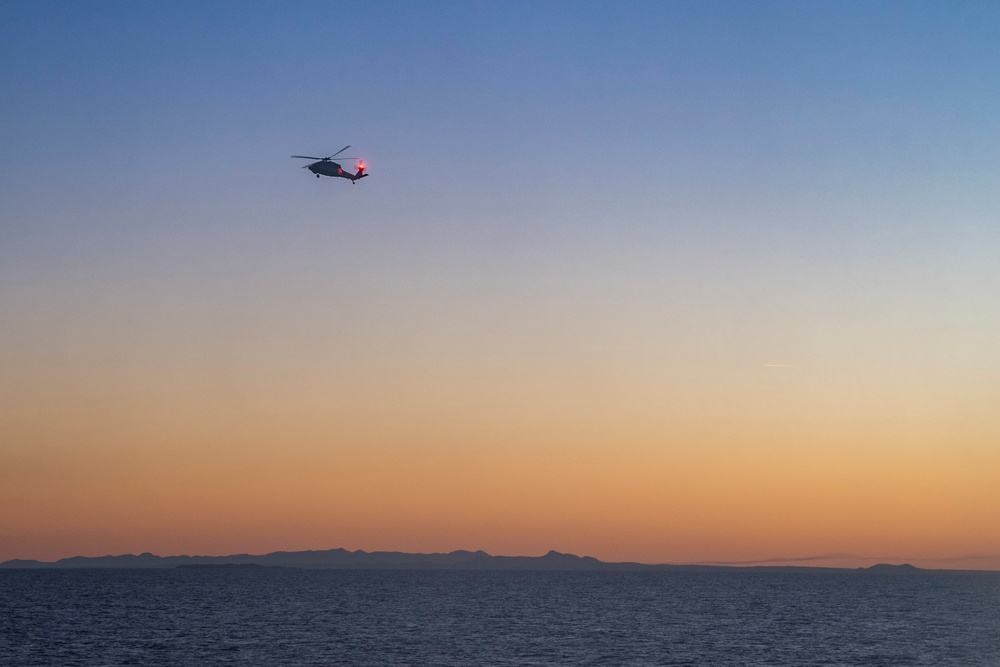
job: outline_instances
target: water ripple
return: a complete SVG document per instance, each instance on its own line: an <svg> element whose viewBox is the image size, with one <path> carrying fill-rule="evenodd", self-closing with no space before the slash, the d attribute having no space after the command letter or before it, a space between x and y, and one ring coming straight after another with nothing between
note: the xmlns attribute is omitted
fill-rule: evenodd
<svg viewBox="0 0 1000 667"><path fill-rule="evenodd" d="M928 572L904 575L857 572L776 572L616 573L371 571L255 569L251 570L60 570L0 571L0 666L46 667L152 665L329 667L335 665L564 665L871 666L924 665L974 667L1000 666L1000 574Z"/></svg>

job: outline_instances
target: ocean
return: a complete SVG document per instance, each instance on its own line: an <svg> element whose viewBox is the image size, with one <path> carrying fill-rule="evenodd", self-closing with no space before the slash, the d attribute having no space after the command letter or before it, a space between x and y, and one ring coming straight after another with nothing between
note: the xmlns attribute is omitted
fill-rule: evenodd
<svg viewBox="0 0 1000 667"><path fill-rule="evenodd" d="M368 570L315 570L272 568L163 569L159 570L0 570L0 665L13 667L210 666L324 667L333 665L386 666L552 665L871 666L1000 666L1000 573L922 571L903 573L793 571L597 572Z"/></svg>

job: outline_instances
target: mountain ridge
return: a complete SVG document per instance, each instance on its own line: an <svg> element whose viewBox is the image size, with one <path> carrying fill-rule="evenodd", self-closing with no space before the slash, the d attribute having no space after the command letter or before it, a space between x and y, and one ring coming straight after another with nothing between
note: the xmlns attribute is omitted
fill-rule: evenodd
<svg viewBox="0 0 1000 667"><path fill-rule="evenodd" d="M159 556L151 553L112 555L94 557L74 556L50 562L27 559L15 559L0 563L0 569L165 569L178 567L236 565L314 569L425 569L579 571L737 571L756 570L781 571L848 571L852 568L843 568L785 565L759 565L755 566L680 564L645 564L634 562L605 562L589 556L580 556L551 550L542 556L495 556L483 551L458 550L445 553L411 553L395 551L351 551L341 548L327 550L279 551L258 555L244 553L222 556ZM891 565L879 564L866 568L853 568L860 571L882 572L891 571L900 573L925 571L909 564Z"/></svg>

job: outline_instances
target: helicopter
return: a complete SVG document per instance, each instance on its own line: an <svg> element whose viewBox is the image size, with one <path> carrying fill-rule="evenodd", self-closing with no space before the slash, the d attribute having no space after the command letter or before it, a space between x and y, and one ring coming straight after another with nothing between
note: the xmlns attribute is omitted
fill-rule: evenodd
<svg viewBox="0 0 1000 667"><path fill-rule="evenodd" d="M356 159L359 160L356 167L357 171L353 174L344 170L338 162L333 162L331 159L351 147L349 145L329 156L320 158L320 157L293 155L292 158L297 158L315 160L317 161L304 167L310 170L318 178L322 175L332 177L339 177L349 179L353 184L360 179L366 177L364 161L357 158L340 158L344 160Z"/></svg>

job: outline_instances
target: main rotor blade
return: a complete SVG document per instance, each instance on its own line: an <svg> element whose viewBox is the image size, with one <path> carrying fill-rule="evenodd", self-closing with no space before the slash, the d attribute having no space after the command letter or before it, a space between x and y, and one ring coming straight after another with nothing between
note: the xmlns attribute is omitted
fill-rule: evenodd
<svg viewBox="0 0 1000 667"><path fill-rule="evenodd" d="M300 158L305 159L320 160L327 159L325 158L324 158L309 156L294 155L289 157L294 158Z"/></svg>
<svg viewBox="0 0 1000 667"><path fill-rule="evenodd" d="M340 150L324 159L330 159L338 155L352 146L348 145L341 149Z"/></svg>

